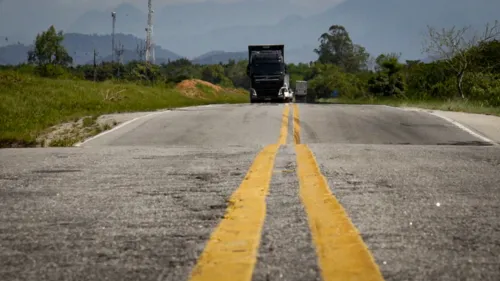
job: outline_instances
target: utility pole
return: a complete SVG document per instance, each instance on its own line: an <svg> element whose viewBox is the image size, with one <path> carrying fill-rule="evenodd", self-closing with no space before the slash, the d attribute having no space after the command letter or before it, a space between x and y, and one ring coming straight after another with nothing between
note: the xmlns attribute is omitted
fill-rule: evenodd
<svg viewBox="0 0 500 281"><path fill-rule="evenodd" d="M118 49L117 47L116 52L118 59L118 63L119 63L117 71L117 77L120 77L120 69L122 62L122 56L124 52L124 45L119 42L118 45Z"/></svg>
<svg viewBox="0 0 500 281"><path fill-rule="evenodd" d="M97 62L96 60L98 53L94 47L93 56L93 64L94 72L93 79L95 83L97 79Z"/></svg>
<svg viewBox="0 0 500 281"><path fill-rule="evenodd" d="M139 41L139 43L137 43L136 53L137 53L139 60L140 61L142 62L144 58L145 54L145 47L143 43L143 41Z"/></svg>
<svg viewBox="0 0 500 281"><path fill-rule="evenodd" d="M153 41L153 15L154 11L152 8L152 0L148 0L148 18L146 32L146 49L145 58L146 62L150 62L154 64L155 62L154 44Z"/></svg>
<svg viewBox="0 0 500 281"><path fill-rule="evenodd" d="M116 12L112 12L112 60L113 64L115 61L114 52L115 54L115 32L116 16Z"/></svg>
<svg viewBox="0 0 500 281"><path fill-rule="evenodd" d="M120 42L119 41L118 53L117 51L118 55L119 63L122 64L123 64L123 59L124 49L124 45Z"/></svg>

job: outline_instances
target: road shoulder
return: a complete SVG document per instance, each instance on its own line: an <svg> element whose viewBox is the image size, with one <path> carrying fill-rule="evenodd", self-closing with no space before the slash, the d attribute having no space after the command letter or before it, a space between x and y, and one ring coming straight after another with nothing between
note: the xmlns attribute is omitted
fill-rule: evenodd
<svg viewBox="0 0 500 281"><path fill-rule="evenodd" d="M470 113L449 111L433 110L410 107L400 107L404 110L426 112L446 120L454 124L465 131L470 130L470 133L484 140L488 140L496 145L500 145L500 117L491 115Z"/></svg>

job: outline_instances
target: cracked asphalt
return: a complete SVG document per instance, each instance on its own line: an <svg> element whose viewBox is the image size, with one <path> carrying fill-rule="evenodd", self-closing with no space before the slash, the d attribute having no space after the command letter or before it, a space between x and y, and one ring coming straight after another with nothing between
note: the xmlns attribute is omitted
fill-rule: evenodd
<svg viewBox="0 0 500 281"><path fill-rule="evenodd" d="M300 126L300 142L311 150L330 189L356 228L385 280L500 280L500 147L486 143L442 119L423 112L408 111L382 106L300 104L299 125L294 125L291 105L287 124L283 123L284 104L246 104L242 105L218 105L174 110L144 117L73 148L0 149L0 280L191 280L193 271L214 232L231 210L230 198L245 180L262 181L263 172L252 174L249 169L264 148L281 140L280 129L285 125L287 137L276 152L263 214L253 213L251 218L264 221L261 229L254 223L233 231L241 235L258 231L258 243L241 246L247 249L258 246L255 258L237 262L253 269L248 277L230 276L222 280L339 280L327 273L318 259L315 241L311 232L306 209L301 198L297 167L297 156L293 136L294 126ZM243 208L257 200L243 197ZM340 245L322 245L330 251ZM342 260L330 260L332 265Z"/></svg>

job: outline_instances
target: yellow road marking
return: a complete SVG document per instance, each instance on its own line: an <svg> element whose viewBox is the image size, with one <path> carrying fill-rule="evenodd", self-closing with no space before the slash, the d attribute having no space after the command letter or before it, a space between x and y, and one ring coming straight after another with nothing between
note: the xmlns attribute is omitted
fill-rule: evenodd
<svg viewBox="0 0 500 281"><path fill-rule="evenodd" d="M288 127L289 109L289 105L287 104L285 104L284 110L282 116L282 122L281 129L280 133L279 144L284 145L286 144L288 132Z"/></svg>
<svg viewBox="0 0 500 281"><path fill-rule="evenodd" d="M212 234L191 273L189 281L227 281L231 280L246 281L251 281L258 254L262 229L266 214L266 197L268 193L276 155L281 144L285 144L288 126L288 117L289 109L288 105L284 108L282 125L279 143L265 147L257 156L240 186L231 196L224 218Z"/></svg>
<svg viewBox="0 0 500 281"><path fill-rule="evenodd" d="M295 145L297 164L297 171L299 179L301 200L307 212L309 225L315 246L323 281L340 281L351 280L374 281L384 280L381 273L370 252L343 208L331 192L326 179L322 174L312 151L304 144L299 144L301 138L295 138ZM294 134L301 131L299 122L294 122ZM299 119L298 112L294 106L294 121Z"/></svg>
<svg viewBox="0 0 500 281"><path fill-rule="evenodd" d="M295 145L300 143L300 129L299 112L299 108L297 104L293 104L293 131Z"/></svg>

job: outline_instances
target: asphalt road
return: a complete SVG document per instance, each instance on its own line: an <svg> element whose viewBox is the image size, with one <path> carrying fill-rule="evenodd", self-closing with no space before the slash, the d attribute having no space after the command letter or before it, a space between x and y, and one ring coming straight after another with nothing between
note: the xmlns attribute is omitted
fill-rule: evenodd
<svg viewBox="0 0 500 281"><path fill-rule="evenodd" d="M500 146L492 146L446 121L424 112L413 112L381 106L327 105L300 104L296 107L272 104L220 105L174 110L147 116L73 148L0 149L0 280L292 280L500 280Z"/></svg>

